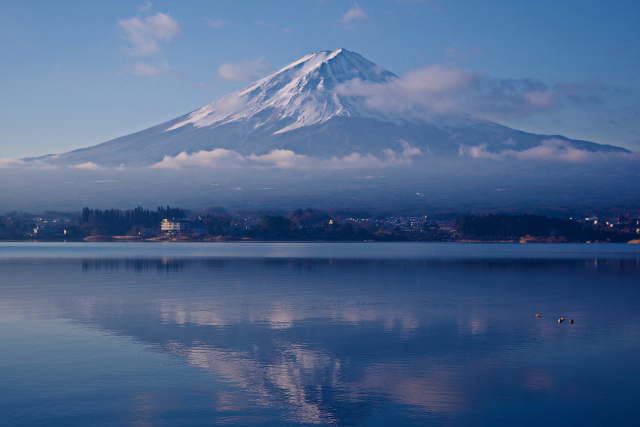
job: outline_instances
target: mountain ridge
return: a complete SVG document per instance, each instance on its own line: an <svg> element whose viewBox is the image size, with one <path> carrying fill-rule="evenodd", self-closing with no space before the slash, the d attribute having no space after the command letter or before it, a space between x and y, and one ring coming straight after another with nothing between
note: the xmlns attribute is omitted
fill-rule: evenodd
<svg viewBox="0 0 640 427"><path fill-rule="evenodd" d="M228 150L244 155L263 155L275 150L289 150L297 154L325 159L358 153L382 159L389 150L396 152L410 146L426 156L456 156L479 152L491 155L508 150L519 152L541 146L551 139L559 141L562 148L596 152L610 152L629 153L625 148L574 140L560 136L538 135L516 130L485 120L477 120L467 115L435 115L416 110L413 114L383 112L368 105L365 97L340 93L339 86L353 81L381 86L399 77L358 54L344 49L312 53L245 88L179 117L144 130L93 146L57 155L42 156L36 160L59 165L75 165L89 163L102 166L150 166L183 153L190 154L218 149Z"/></svg>

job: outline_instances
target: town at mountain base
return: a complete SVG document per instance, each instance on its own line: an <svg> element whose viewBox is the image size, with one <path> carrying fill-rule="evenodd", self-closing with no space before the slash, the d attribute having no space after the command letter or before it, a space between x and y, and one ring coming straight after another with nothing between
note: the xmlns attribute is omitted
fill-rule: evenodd
<svg viewBox="0 0 640 427"><path fill-rule="evenodd" d="M470 215L446 214L410 216L388 216L357 210L298 209L286 212L244 211L229 212L220 206L199 211L159 206L155 211L140 207L125 210L113 209L106 210L85 208L79 213L48 212L40 216L16 212L0 217L0 240L75 241L210 241L398 241L443 242L511 242L530 243L534 242L557 243L580 242L599 243L603 242L636 243L640 237L640 210L633 215L620 216L616 218L595 217L563 218L529 214L511 215L504 214Z"/></svg>

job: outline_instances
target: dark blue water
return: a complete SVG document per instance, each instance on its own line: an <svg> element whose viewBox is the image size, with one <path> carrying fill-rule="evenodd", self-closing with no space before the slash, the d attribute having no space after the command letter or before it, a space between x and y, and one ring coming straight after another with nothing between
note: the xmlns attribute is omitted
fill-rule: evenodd
<svg viewBox="0 0 640 427"><path fill-rule="evenodd" d="M640 245L349 244L4 244L0 247L0 425L313 425L634 425L640 416Z"/></svg>

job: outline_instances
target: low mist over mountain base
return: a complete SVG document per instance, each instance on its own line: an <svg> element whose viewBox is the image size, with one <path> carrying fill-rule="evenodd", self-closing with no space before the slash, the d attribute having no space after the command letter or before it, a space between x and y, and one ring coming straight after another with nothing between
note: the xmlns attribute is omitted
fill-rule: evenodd
<svg viewBox="0 0 640 427"><path fill-rule="evenodd" d="M184 170L139 168L87 170L66 168L52 169L0 169L0 178L3 183L0 189L1 211L21 210L35 212L50 210L78 210L85 206L100 208L130 208L139 205L149 207L168 204L189 208L204 208L210 206L223 206L229 209L293 209L302 207L366 209L379 212L396 212L411 211L430 212L488 210L523 210L580 212L595 208L632 208L640 206L640 181L635 159L581 163L526 161L507 161L465 158L449 159L433 158L400 165L374 168L309 170L278 168L229 168L194 167Z"/></svg>

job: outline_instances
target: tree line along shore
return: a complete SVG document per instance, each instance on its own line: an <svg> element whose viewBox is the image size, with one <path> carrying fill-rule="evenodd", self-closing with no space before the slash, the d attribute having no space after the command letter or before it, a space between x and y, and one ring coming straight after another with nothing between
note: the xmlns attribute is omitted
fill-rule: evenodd
<svg viewBox="0 0 640 427"><path fill-rule="evenodd" d="M15 211L0 217L0 239L24 241L240 241L373 241L492 242L587 242L640 243L640 217L629 215L619 215L613 218L596 217L562 218L531 214L511 214L495 213L479 215L446 213L434 215L406 216L376 215L360 210L297 209L285 212L243 211L229 212L221 207L212 207L199 211L161 206L154 210L137 207L129 210L83 208L81 212L70 213L49 211L39 215Z"/></svg>

